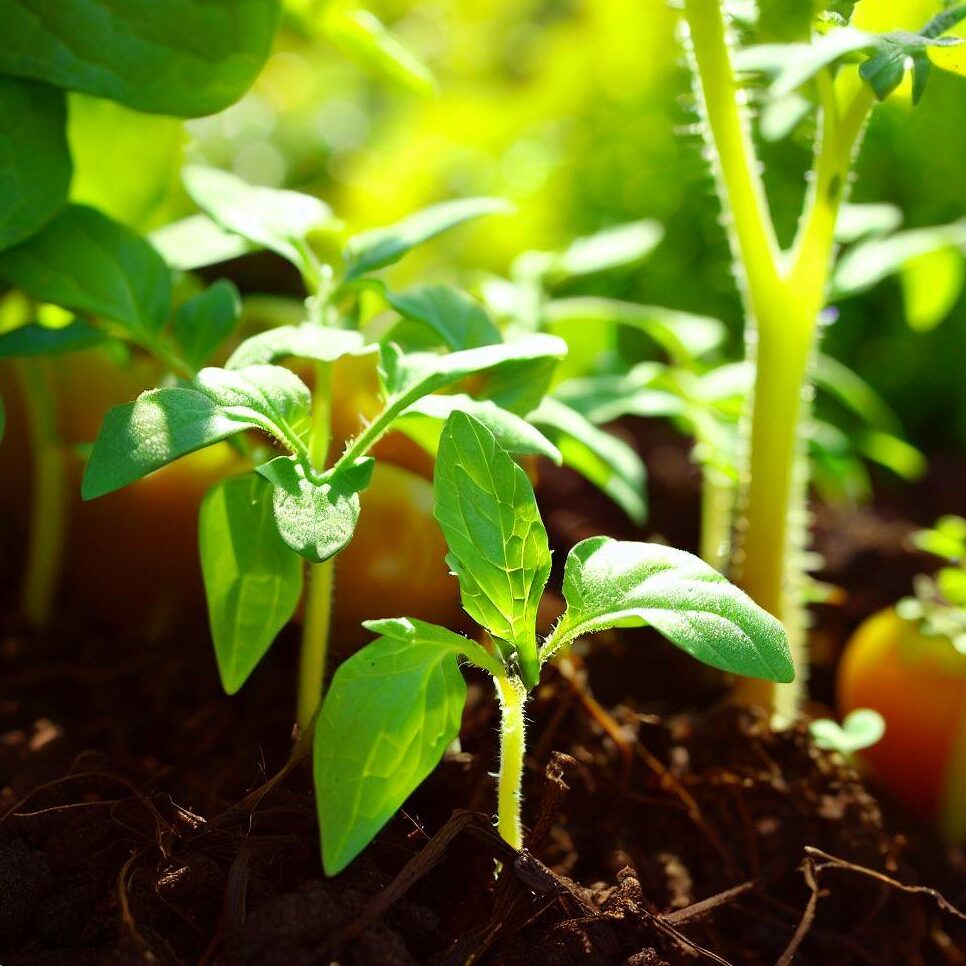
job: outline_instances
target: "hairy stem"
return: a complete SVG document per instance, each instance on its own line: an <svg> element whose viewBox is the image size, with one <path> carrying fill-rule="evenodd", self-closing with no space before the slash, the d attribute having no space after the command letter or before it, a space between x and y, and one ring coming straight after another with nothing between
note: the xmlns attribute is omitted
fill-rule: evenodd
<svg viewBox="0 0 966 966"><path fill-rule="evenodd" d="M24 398L33 459L33 499L30 511L27 558L23 589L23 613L30 626L43 628L49 625L54 599L60 580L67 513L67 479L66 454L57 423L56 398L49 359L19 360L17 366Z"/></svg>
<svg viewBox="0 0 966 966"><path fill-rule="evenodd" d="M701 488L700 555L703 560L721 573L727 572L731 549L731 535L735 498L735 482L725 474L707 466L702 470Z"/></svg>
<svg viewBox="0 0 966 966"><path fill-rule="evenodd" d="M525 719L524 714L527 692L522 682L515 677L501 677L495 679L501 706L500 761L498 780L498 830L502 838L517 850L523 847L521 816L522 796L522 785L525 745Z"/></svg>
<svg viewBox="0 0 966 966"><path fill-rule="evenodd" d="M322 698L328 653L335 572L335 558L309 566L305 610L302 633L297 700L297 721L303 732L308 728ZM309 451L312 465L318 469L325 468L331 435L331 364L317 363L314 382L311 439Z"/></svg>

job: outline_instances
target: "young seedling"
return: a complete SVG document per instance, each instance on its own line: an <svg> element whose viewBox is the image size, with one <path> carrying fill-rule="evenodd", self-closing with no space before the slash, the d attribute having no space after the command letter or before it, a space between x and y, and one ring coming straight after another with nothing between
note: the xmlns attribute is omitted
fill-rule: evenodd
<svg viewBox="0 0 966 966"><path fill-rule="evenodd" d="M567 610L545 641L537 639L537 610L552 568L548 541L529 479L487 428L467 413L453 412L442 431L435 471L435 513L449 546L448 563L458 579L464 609L481 626L486 646L439 626L405 618L371 621L364 626L380 636L339 667L319 714L314 741L314 771L324 867L331 876L342 870L371 840L436 765L458 733L467 689L459 667L461 659L491 675L501 707L497 813L499 833L516 849L524 845L521 815L527 700L549 658L577 639L609 628L651 626L695 658L729 672L788 682L794 672L782 626L718 573L691 554L658 545L593 537L574 546L566 562L563 581Z"/></svg>
<svg viewBox="0 0 966 966"><path fill-rule="evenodd" d="M817 323L825 303L836 244L836 224L850 184L853 163L867 120L876 102L893 92L911 69L914 101L920 99L933 66L962 73L966 68L959 40L943 36L966 17L966 5L940 10L921 31L878 34L856 29L875 22L876 5L865 2L810 5L791 0L762 6L756 22L742 23L750 36L767 42L734 53L731 37L731 8L720 0L684 0L685 42L694 67L695 87L746 311L748 343L755 370L738 545L733 565L743 587L757 602L784 621L789 633L799 674L790 688L750 681L737 692L738 699L771 706L781 721L796 716L807 670L798 575L805 538L804 502L807 472L803 459L804 390L817 336ZM803 216L792 249L780 250L751 134L744 80L748 76L768 77L762 117L778 118L771 131L786 134L819 107L819 131Z"/></svg>
<svg viewBox="0 0 966 966"><path fill-rule="evenodd" d="M817 719L809 723L809 729L816 746L822 749L837 752L847 761L854 762L856 754L877 744L885 733L886 725L882 715L871 709L865 708L849 712L840 725L832 719Z"/></svg>

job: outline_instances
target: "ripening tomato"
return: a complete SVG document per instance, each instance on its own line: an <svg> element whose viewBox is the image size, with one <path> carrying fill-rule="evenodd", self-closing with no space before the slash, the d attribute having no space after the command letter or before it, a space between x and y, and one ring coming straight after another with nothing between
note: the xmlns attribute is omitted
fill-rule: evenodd
<svg viewBox="0 0 966 966"><path fill-rule="evenodd" d="M955 753L956 740L966 725L966 655L957 651L946 636L925 636L914 621L905 620L891 608L873 615L860 626L847 645L838 673L838 699L842 716L863 706L878 711L886 721L885 737L861 754L885 787L910 810L929 821L939 819L947 808L946 795L957 783L951 769L964 766Z"/></svg>
<svg viewBox="0 0 966 966"><path fill-rule="evenodd" d="M385 617L409 616L450 626L458 625L462 620L457 579L450 575L445 559L447 548L440 529L433 515L433 487L429 481L407 470L384 461L377 461L370 487L361 494L361 513L354 538L336 558L335 598L336 646L347 650L364 640L367 632L360 628L361 621Z"/></svg>

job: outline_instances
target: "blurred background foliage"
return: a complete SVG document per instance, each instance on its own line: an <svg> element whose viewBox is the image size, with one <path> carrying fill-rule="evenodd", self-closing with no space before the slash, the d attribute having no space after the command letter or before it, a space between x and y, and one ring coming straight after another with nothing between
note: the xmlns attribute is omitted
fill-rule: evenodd
<svg viewBox="0 0 966 966"><path fill-rule="evenodd" d="M368 0L367 7L392 34L384 35L366 13L320 0L288 0L275 51L256 85L242 101L220 115L188 122L132 113L113 103L71 95L71 143L77 167L72 194L145 231L192 211L177 175L182 157L223 167L254 183L296 188L322 196L352 230L392 221L427 203L458 195L485 194L507 197L519 207L516 216L485 220L416 254L395 270L398 284L429 272L450 276L482 269L503 274L521 251L559 249L574 237L625 221L652 217L666 226L666 237L647 262L582 281L581 291L718 316L730 327L734 357L740 353L741 313L708 168L702 158L687 73L675 34L677 13L663 0ZM862 375L899 413L912 440L927 450L966 446L966 298L961 293L944 322L927 332L913 332L906 321L900 282L893 276L870 290L837 301L838 317L825 334L824 350ZM966 125L961 123L966 80L934 70L927 95L914 110L907 94L891 98L874 116L862 154L852 201L888 202L902 211L904 228L945 224L966 215ZM786 244L791 238L803 194L811 130L808 121L788 138L762 146L768 192L776 202L779 234ZM920 27L936 9L935 0L859 0L856 26L877 30ZM359 31L380 41L359 45Z"/></svg>

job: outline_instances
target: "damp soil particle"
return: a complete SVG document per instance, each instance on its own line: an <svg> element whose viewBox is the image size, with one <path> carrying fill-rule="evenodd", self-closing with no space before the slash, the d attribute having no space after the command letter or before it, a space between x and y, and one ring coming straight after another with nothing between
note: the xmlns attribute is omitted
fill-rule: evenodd
<svg viewBox="0 0 966 966"><path fill-rule="evenodd" d="M966 964L966 859L899 814L840 758L815 749L803 727L777 734L756 714L718 705L722 682L644 630L602 635L591 653L573 655L547 674L531 702L531 745L525 784L529 851L514 853L491 828L497 713L482 679L472 679L461 742L357 861L331 881L322 874L305 741L293 741L289 720L296 641L288 631L238 697L223 696L203 634L128 638L87 623L76 601L49 635L28 634L7 619L0 637L0 963L7 966L124 966L144 963L213 966L401 966L405 964L561 964L797 966ZM821 608L816 635L824 656L814 682L818 700L827 700L831 670L850 626L889 598L920 562L901 547L908 525L900 513L818 520L827 578L851 591L843 608ZM556 546L562 549L591 530L641 538L591 498L575 501L567 477L548 475L542 487ZM655 510L669 537L686 546L693 535L672 532L680 519L694 519L687 465L674 457L666 486L655 472Z"/></svg>

